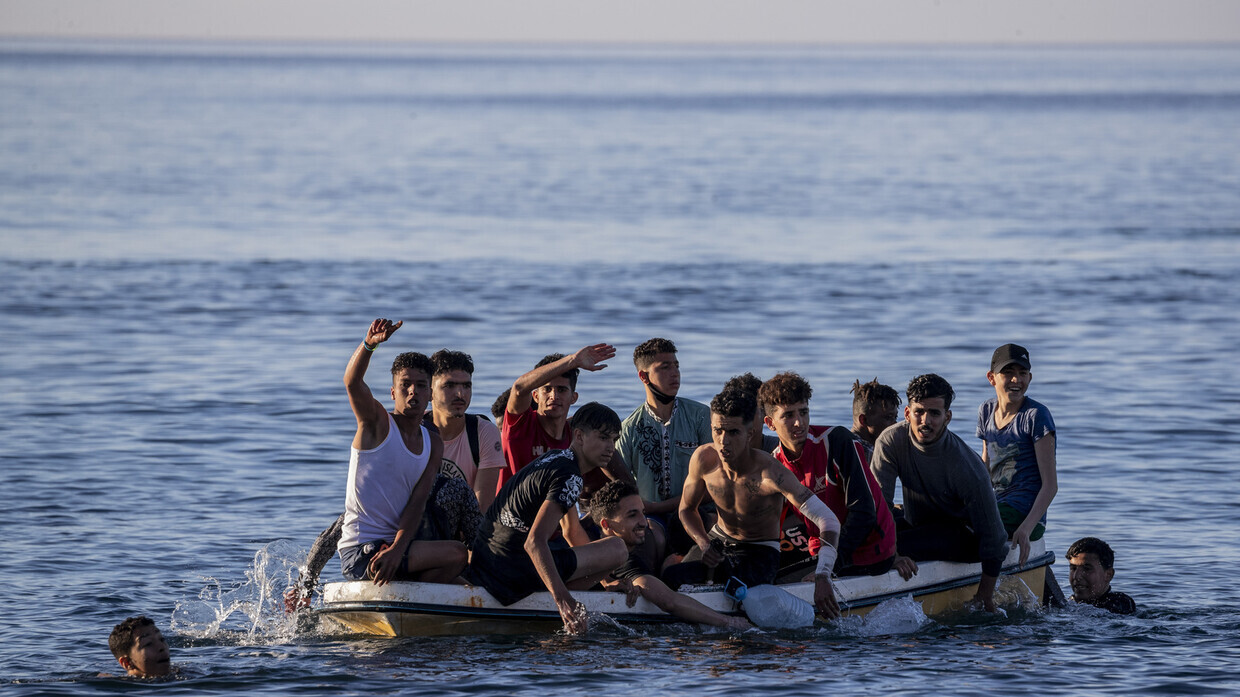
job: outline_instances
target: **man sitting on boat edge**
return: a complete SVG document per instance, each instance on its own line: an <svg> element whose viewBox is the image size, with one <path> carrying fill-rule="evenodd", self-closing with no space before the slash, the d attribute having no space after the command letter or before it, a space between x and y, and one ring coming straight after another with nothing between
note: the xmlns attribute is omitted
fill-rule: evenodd
<svg viewBox="0 0 1240 697"><path fill-rule="evenodd" d="M393 361L391 394L396 406L389 414L363 380L373 352L404 323L380 318L373 321L363 341L354 351L343 378L358 427L352 443L342 535L337 546L344 576L353 580L372 578L378 586L399 578L436 582L451 582L460 573L467 559L464 544L454 541L414 541L425 506L440 467L443 442L423 424L423 414L430 396L432 363L423 353L402 353Z"/></svg>
<svg viewBox="0 0 1240 697"><path fill-rule="evenodd" d="M609 407L593 402L581 407L567 424L572 439L569 449L550 451L525 466L503 485L487 512L473 544L471 562L464 575L471 584L482 586L503 605L509 605L535 592L549 590L569 633L582 633L588 628L587 619L568 589L589 589L622 564L629 553L621 539L609 538L570 549L564 541L550 542L562 518L571 511L575 515L584 475L609 463L621 420Z"/></svg>
<svg viewBox="0 0 1240 697"><path fill-rule="evenodd" d="M675 589L683 583L701 583L714 574L716 582L734 575L748 586L774 583L778 571L781 514L785 500L819 527L821 543L815 575L815 608L829 620L841 614L829 579L835 562L840 523L831 510L770 454L750 447L757 406L753 395L734 389L717 394L711 402L712 443L698 447L693 456L680 505L681 520L697 544L681 564L668 567L663 578ZM719 519L708 534L697 509L708 492L716 505Z"/></svg>
<svg viewBox="0 0 1240 697"><path fill-rule="evenodd" d="M988 472L980 457L958 436L946 428L951 420L950 406L955 394L949 382L935 374L924 374L911 380L906 391L905 421L887 428L877 439L871 468L890 510L896 511L893 504L896 479L901 480L903 496L903 518L897 520L897 555L904 555L915 561L943 560L982 564L982 573L975 599L989 612L995 612L994 591L1009 546Z"/></svg>

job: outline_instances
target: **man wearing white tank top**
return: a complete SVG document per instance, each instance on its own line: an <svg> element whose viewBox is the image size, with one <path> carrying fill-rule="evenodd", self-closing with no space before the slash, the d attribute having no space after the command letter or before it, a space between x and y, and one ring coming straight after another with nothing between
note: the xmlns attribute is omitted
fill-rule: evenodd
<svg viewBox="0 0 1240 697"><path fill-rule="evenodd" d="M343 531L337 547L342 563L342 573L353 581L371 577L378 586L399 579L446 583L455 580L465 566L468 552L461 542L414 540L442 458L443 444L439 437L425 428L422 421L430 394L432 367L426 355L411 352L398 355L393 363L391 393L395 406L390 414L374 396L363 379L374 350L404 323L377 318L370 326L364 341L356 349L345 371L344 382L359 427L352 442Z"/></svg>

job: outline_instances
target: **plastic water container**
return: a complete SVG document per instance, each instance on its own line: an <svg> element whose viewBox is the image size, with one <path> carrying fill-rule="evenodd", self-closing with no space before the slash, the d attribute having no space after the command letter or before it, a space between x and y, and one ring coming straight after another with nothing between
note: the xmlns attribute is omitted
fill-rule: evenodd
<svg viewBox="0 0 1240 697"><path fill-rule="evenodd" d="M811 604L773 585L761 585L748 588L742 585L731 593L741 604L742 609L751 621L759 627L766 629L798 628L811 626L814 622L815 612Z"/></svg>

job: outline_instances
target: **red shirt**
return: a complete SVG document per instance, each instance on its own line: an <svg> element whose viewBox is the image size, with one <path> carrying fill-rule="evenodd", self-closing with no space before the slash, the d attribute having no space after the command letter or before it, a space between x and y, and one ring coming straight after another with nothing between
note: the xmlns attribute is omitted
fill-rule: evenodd
<svg viewBox="0 0 1240 697"><path fill-rule="evenodd" d="M846 428L827 426L810 426L800 459L790 461L782 446L775 449L775 457L797 476L798 480L827 505L842 523L838 547L841 559L852 565L863 566L881 562L895 553L896 535L894 521L877 482L870 471L863 446ZM818 528L807 519L805 523L810 535L810 551L815 555L821 545Z"/></svg>
<svg viewBox="0 0 1240 697"><path fill-rule="evenodd" d="M502 486L527 464L549 451L568 449L572 441L572 432L566 422L563 437L556 440L546 433L538 419L536 410L532 407L524 413L515 415L505 411L502 424L501 439L506 465L499 473L498 488Z"/></svg>

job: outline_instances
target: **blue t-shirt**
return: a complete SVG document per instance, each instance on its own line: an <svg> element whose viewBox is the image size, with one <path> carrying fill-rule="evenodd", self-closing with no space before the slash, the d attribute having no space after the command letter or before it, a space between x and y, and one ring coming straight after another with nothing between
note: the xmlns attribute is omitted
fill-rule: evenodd
<svg viewBox="0 0 1240 697"><path fill-rule="evenodd" d="M997 398L988 399L979 409L976 435L986 443L991 480L998 503L1006 503L1024 514L1028 513L1042 485L1042 479L1038 468L1034 445L1041 438L1055 433L1055 427L1050 411L1043 405L1026 397L1019 411L1010 423L1002 429L996 427L994 417L998 404ZM1041 520L1045 524L1045 514Z"/></svg>

